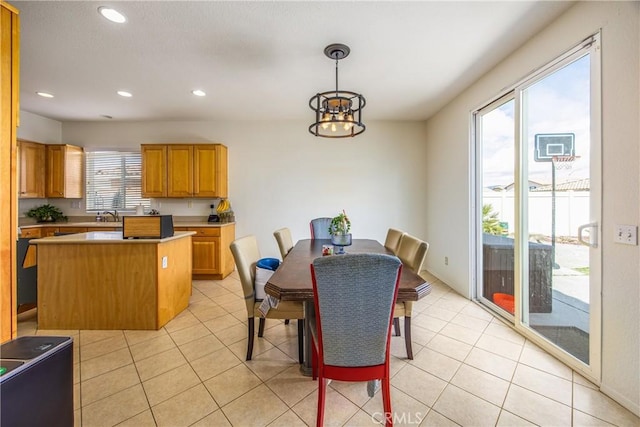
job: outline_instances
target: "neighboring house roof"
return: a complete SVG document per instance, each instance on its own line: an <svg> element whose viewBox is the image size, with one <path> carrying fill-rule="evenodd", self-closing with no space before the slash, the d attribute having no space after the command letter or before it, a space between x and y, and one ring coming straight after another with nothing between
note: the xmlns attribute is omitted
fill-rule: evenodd
<svg viewBox="0 0 640 427"><path fill-rule="evenodd" d="M515 183L510 183L510 184L503 186L498 185L486 187L491 190L496 191L510 191L514 190L515 186ZM533 190L543 185L543 184L533 181L529 180L529 190Z"/></svg>
<svg viewBox="0 0 640 427"><path fill-rule="evenodd" d="M590 191L590 179L588 178L583 179L565 182L556 184L555 189L557 191ZM549 191L553 191L552 185L544 185L530 190L536 192Z"/></svg>
<svg viewBox="0 0 640 427"><path fill-rule="evenodd" d="M569 181L556 184L555 189L557 191L590 191L590 181L589 177L584 179ZM529 180L529 191L536 192L553 191L551 184L543 184ZM512 183L504 186L497 185L486 187L493 191L513 191L516 184Z"/></svg>

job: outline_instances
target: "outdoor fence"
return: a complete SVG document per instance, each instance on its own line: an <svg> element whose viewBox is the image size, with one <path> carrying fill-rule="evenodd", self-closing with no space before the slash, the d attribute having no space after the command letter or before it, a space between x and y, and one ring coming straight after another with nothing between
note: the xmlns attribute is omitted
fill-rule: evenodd
<svg viewBox="0 0 640 427"><path fill-rule="evenodd" d="M590 191L557 191L555 197L555 211L556 217L555 236L568 236L577 237L577 231L579 226L590 222L589 213ZM551 236L552 232L552 192L530 192L528 196L528 226L529 234L539 234ZM483 205L490 204L493 212L497 212L500 221L508 224L508 234L514 233L514 212L515 205L514 192L486 190L483 194Z"/></svg>

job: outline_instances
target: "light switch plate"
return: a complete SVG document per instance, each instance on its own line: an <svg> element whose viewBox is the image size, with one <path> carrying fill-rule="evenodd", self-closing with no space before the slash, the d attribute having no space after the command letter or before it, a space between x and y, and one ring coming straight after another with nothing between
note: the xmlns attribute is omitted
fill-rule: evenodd
<svg viewBox="0 0 640 427"><path fill-rule="evenodd" d="M163 256L162 259L162 268L165 269L168 267L168 258L167 256Z"/></svg>
<svg viewBox="0 0 640 427"><path fill-rule="evenodd" d="M637 235L637 231L638 227L634 225L616 225L614 239L615 242L624 244L633 245L638 245Z"/></svg>

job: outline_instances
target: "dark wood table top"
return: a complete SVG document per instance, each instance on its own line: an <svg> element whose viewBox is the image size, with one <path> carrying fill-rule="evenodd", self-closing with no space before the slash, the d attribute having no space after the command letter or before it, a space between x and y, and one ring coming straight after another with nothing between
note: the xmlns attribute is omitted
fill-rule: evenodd
<svg viewBox="0 0 640 427"><path fill-rule="evenodd" d="M310 265L315 258L322 256L322 246L331 244L330 239L308 239L298 241L265 285L265 292L270 295L282 301L296 301L313 300L312 282L310 270ZM408 268L403 268L401 275L397 301L416 301L431 292L431 285ZM393 254L381 244L375 240L363 239L353 239L351 246L344 247L347 253L380 253Z"/></svg>

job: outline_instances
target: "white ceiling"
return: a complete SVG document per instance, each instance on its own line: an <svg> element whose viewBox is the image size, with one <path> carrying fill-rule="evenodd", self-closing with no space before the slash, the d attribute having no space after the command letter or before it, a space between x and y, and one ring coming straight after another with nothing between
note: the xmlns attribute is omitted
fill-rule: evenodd
<svg viewBox="0 0 640 427"><path fill-rule="evenodd" d="M420 2L380 1L373 2L265 1L26 1L8 0L20 10L21 28L20 109L59 121L108 121L103 115L113 116L113 120L196 120L295 119L313 120L308 101L315 93L335 89L335 63L323 54L324 47L332 43L346 43L352 53L339 63L340 89L362 93L368 101L362 119L399 120L425 120L569 7L571 2L539 1L424 1ZM128 18L126 24L116 24L101 18L96 9L103 5L114 7ZM192 95L191 90L199 87L208 93L203 99ZM133 98L122 98L116 94L117 89L133 92ZM55 93L53 100L38 97L36 91Z"/></svg>

